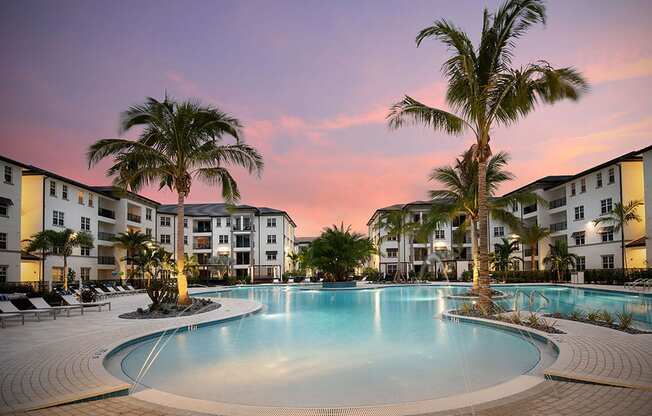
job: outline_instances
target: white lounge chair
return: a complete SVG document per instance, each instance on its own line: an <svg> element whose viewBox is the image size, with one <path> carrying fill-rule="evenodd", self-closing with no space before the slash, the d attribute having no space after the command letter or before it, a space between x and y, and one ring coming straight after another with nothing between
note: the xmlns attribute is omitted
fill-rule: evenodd
<svg viewBox="0 0 652 416"><path fill-rule="evenodd" d="M280 283L280 280L278 278L274 278L273 281L273 283Z"/></svg>
<svg viewBox="0 0 652 416"><path fill-rule="evenodd" d="M93 302L81 302L74 297L76 296L70 295L63 295L62 297L67 304L73 306L77 305L81 305L84 307L98 307L99 311L101 311L103 306L108 305L109 311L111 310L111 302L107 301Z"/></svg>
<svg viewBox="0 0 652 416"><path fill-rule="evenodd" d="M19 319L22 321L22 325L24 325L25 320L24 319L25 314L13 313L0 313L0 327L5 329L6 325L6 321L11 320Z"/></svg>
<svg viewBox="0 0 652 416"><path fill-rule="evenodd" d="M134 292L135 293L140 293L146 290L144 289L135 289L134 287L130 285L126 285L126 288L129 290Z"/></svg>
<svg viewBox="0 0 652 416"><path fill-rule="evenodd" d="M56 311L49 309L38 309L24 310L20 310L13 305L10 301L0 301L0 310L4 313L16 313L26 315L34 315L40 322L40 316L44 314L52 316L56 321Z"/></svg>
<svg viewBox="0 0 652 416"><path fill-rule="evenodd" d="M288 278L288 283L294 283L294 279L295 278L292 277Z"/></svg>
<svg viewBox="0 0 652 416"><path fill-rule="evenodd" d="M69 318L71 310L79 310L83 316L83 312L84 314L83 306L79 305L56 306L52 306L47 303L44 298L39 297L35 298L28 298L31 304L35 306L38 309L47 310L49 309L55 311L61 311L62 313L64 310Z"/></svg>
<svg viewBox="0 0 652 416"><path fill-rule="evenodd" d="M131 291L126 290L122 287L120 286L116 286L115 289L119 292L125 294L127 294L136 293Z"/></svg>
<svg viewBox="0 0 652 416"><path fill-rule="evenodd" d="M625 282L623 286L625 287L629 286L634 287L640 285L644 285L646 279L640 278L630 282Z"/></svg>

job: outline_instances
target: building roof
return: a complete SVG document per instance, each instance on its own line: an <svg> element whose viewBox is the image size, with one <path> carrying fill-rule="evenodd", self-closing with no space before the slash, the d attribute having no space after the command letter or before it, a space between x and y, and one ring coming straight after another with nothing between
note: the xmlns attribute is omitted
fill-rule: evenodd
<svg viewBox="0 0 652 416"><path fill-rule="evenodd" d="M229 216L238 211L252 211L261 216L270 215L282 215L286 216L293 226L297 226L286 211L276 209L267 207L256 207L249 205L231 205L224 203L202 203L200 204L184 204L184 215L200 217L206 217ZM160 205L157 209L157 212L165 214L176 215L177 204Z"/></svg>
<svg viewBox="0 0 652 416"><path fill-rule="evenodd" d="M1 155L0 156L0 161L4 161L4 162L12 164L29 170L30 166L25 164L6 157Z"/></svg>
<svg viewBox="0 0 652 416"><path fill-rule="evenodd" d="M295 245L300 244L312 243L317 237L313 237L295 237L294 241Z"/></svg>
<svg viewBox="0 0 652 416"><path fill-rule="evenodd" d="M626 244L626 247L645 247L646 245L646 237L645 235L637 239L631 241Z"/></svg>
<svg viewBox="0 0 652 416"><path fill-rule="evenodd" d="M112 186L91 186L96 192L104 194L116 198L122 198L126 196L139 200L146 203L158 206L160 203L156 201L133 192L119 189Z"/></svg>
<svg viewBox="0 0 652 416"><path fill-rule="evenodd" d="M574 175L549 175L551 176L546 176L529 183L509 192L504 195L505 196L511 195L528 189L536 187L540 187L545 190L553 188L570 180Z"/></svg>
<svg viewBox="0 0 652 416"><path fill-rule="evenodd" d="M117 200L118 198L108 193L102 191L98 191L95 187L76 181L76 180L65 177L35 166L30 165L27 171L23 172L23 175L28 176L43 176L59 180L70 184L83 189L100 194L106 197Z"/></svg>

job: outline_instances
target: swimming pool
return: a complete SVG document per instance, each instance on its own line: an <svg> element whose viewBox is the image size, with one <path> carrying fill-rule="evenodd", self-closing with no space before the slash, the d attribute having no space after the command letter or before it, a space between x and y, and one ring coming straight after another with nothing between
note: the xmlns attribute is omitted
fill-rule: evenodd
<svg viewBox="0 0 652 416"><path fill-rule="evenodd" d="M253 316L177 334L169 340L140 382L144 386L192 398L244 405L306 407L378 405L434 399L487 388L531 372L555 360L556 352L551 346L523 335L487 326L441 319L441 313L457 304L445 296L467 290L460 287L402 286L360 291L331 291L307 290L294 286L237 287L228 292L207 294L201 296L231 297L257 300L265 305L264 310ZM112 358L126 377L135 380L157 340L151 339L126 348Z"/></svg>

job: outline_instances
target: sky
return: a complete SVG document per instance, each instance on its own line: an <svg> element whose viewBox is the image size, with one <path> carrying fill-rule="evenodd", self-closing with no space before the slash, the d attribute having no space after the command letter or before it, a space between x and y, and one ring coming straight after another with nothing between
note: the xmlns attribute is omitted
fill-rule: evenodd
<svg viewBox="0 0 652 416"><path fill-rule="evenodd" d="M449 52L434 39L415 47L416 32L442 17L459 24L476 42L481 28L482 7L496 8L496 1L462 0L454 1L314 1L121 1L12 1L0 4L0 154L93 185L109 184L106 162L89 170L84 156L89 145L98 139L118 137L119 113L149 97L162 98L166 92L177 99L191 98L218 107L243 121L246 141L261 151L266 165L260 178L234 168L244 203L286 210L297 224L296 236L314 236L325 226L343 222L364 233L365 224L376 208L425 198L438 184L427 181L431 168L449 164L472 143L472 136L453 137L418 126L389 131L385 119L390 105L408 94L434 106L445 106L445 84L440 69ZM547 2L548 24L534 28L518 43L514 65L545 59L555 67L574 66L589 79L591 91L579 101L542 107L514 126L492 131L492 149L510 152L509 169L517 176L500 190L506 192L545 175L570 174L652 143L652 1L552 0ZM221 191L195 182L188 202L220 202ZM175 203L176 197L171 192L152 188L140 192L163 203Z"/></svg>

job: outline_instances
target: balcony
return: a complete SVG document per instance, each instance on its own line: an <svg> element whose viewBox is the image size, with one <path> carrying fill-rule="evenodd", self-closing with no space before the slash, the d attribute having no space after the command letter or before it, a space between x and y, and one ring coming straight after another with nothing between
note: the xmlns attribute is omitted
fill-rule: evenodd
<svg viewBox="0 0 652 416"><path fill-rule="evenodd" d="M212 248L210 243L206 244L206 243L198 243L193 245L193 249L196 250L209 250Z"/></svg>
<svg viewBox="0 0 652 416"><path fill-rule="evenodd" d="M524 215L538 211L537 210L537 203L530 205L523 208L523 213Z"/></svg>
<svg viewBox="0 0 652 416"><path fill-rule="evenodd" d="M115 219L115 211L104 208L98 208L98 215L106 218Z"/></svg>
<svg viewBox="0 0 652 416"><path fill-rule="evenodd" d="M549 209L553 209L561 207L566 205L567 201L566 202L566 197L563 197L549 201Z"/></svg>
<svg viewBox="0 0 652 416"><path fill-rule="evenodd" d="M100 232L102 231L98 232L98 240L107 241L113 241L113 239L115 236L115 234L114 233L104 232Z"/></svg>
<svg viewBox="0 0 652 416"><path fill-rule="evenodd" d="M127 220L137 223L141 223L141 216L139 215L134 214L130 213L127 213Z"/></svg>
<svg viewBox="0 0 652 416"><path fill-rule="evenodd" d="M527 248L523 250L523 256L526 257L531 257L532 255L533 250L529 248ZM534 250L534 255L538 255L538 254L537 250Z"/></svg>
<svg viewBox="0 0 652 416"><path fill-rule="evenodd" d="M193 227L193 233L208 233L212 232L211 226L209 225L207 226L197 226Z"/></svg>
<svg viewBox="0 0 652 416"><path fill-rule="evenodd" d="M98 264L103 265L115 265L115 257L111 256L99 256L97 257L98 261Z"/></svg>
<svg viewBox="0 0 652 416"><path fill-rule="evenodd" d="M563 231L567 229L567 222L565 221L561 221L563 222L554 223L550 224L550 231L553 233Z"/></svg>
<svg viewBox="0 0 652 416"><path fill-rule="evenodd" d="M253 230L253 226L251 223L247 223L241 224L237 222L233 224L232 225L232 231L235 232L248 232Z"/></svg>

